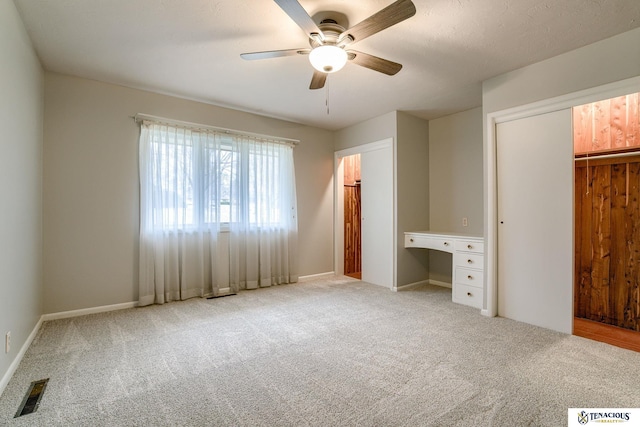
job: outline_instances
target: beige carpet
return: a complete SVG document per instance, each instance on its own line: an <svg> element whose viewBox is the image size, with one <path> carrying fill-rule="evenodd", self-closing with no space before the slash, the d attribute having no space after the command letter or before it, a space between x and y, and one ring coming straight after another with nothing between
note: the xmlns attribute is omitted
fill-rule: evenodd
<svg viewBox="0 0 640 427"><path fill-rule="evenodd" d="M256 290L213 300L199 299L48 322L44 324L0 400L0 426L527 426L566 426L568 407L640 407L640 354L634 352L504 319L482 317L478 310L451 303L450 289L427 286L398 293L346 277ZM51 378L37 412L17 419L13 418L31 381Z"/></svg>

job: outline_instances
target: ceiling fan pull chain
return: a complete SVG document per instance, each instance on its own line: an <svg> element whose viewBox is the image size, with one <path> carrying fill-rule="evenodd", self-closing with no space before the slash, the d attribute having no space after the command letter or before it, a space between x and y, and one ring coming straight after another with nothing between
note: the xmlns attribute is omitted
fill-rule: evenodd
<svg viewBox="0 0 640 427"><path fill-rule="evenodd" d="M329 114L329 83L327 80L327 83L325 87L326 88L325 93L325 98L326 110L328 116Z"/></svg>

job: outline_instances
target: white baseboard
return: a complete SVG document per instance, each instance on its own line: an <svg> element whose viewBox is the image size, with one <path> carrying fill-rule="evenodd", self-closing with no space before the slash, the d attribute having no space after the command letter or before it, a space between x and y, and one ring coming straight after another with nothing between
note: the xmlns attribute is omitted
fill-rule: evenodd
<svg viewBox="0 0 640 427"><path fill-rule="evenodd" d="M328 272L310 275L303 276L299 276L299 281L305 281L317 279L323 279L335 276L335 272L331 271L333 272Z"/></svg>
<svg viewBox="0 0 640 427"><path fill-rule="evenodd" d="M99 313L118 310L125 309L134 308L139 304L136 302L129 302L127 303L115 304L111 305L88 308L55 313L45 314L42 316L41 321L46 321L62 319L76 317L86 315Z"/></svg>
<svg viewBox="0 0 640 427"><path fill-rule="evenodd" d="M404 291L408 290L424 285L432 285L449 288L450 289L452 288L452 284L450 283L435 280L431 279L426 279L428 280L424 280L397 287L392 289L394 291Z"/></svg>
<svg viewBox="0 0 640 427"><path fill-rule="evenodd" d="M452 289L452 284L447 282L439 281L431 279L429 279L428 282L429 284L437 286L445 287L451 289Z"/></svg>
<svg viewBox="0 0 640 427"><path fill-rule="evenodd" d="M17 369L23 358L27 350L33 341L39 330L43 322L42 316L41 317L30 334L13 361L9 367L7 371L0 381L0 396L1 396L13 375Z"/></svg>
<svg viewBox="0 0 640 427"><path fill-rule="evenodd" d="M422 280L424 281L420 281L392 288L393 291L404 291L412 289L420 286L429 284L429 280Z"/></svg>

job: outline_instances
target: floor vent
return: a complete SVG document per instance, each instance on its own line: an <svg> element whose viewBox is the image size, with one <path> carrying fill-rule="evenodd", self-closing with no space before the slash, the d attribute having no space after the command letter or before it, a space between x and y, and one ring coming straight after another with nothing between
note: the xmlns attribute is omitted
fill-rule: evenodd
<svg viewBox="0 0 640 427"><path fill-rule="evenodd" d="M230 296L236 295L236 293L230 293L226 294L214 296L207 297L208 300Z"/></svg>
<svg viewBox="0 0 640 427"><path fill-rule="evenodd" d="M236 295L236 292L233 291L232 288L228 287L226 288L222 288L218 289L218 295L212 296L207 297L207 299L211 299L223 297L227 296Z"/></svg>
<svg viewBox="0 0 640 427"><path fill-rule="evenodd" d="M41 380L32 382L14 418L15 418L32 413L36 411L45 389L49 380L48 378Z"/></svg>

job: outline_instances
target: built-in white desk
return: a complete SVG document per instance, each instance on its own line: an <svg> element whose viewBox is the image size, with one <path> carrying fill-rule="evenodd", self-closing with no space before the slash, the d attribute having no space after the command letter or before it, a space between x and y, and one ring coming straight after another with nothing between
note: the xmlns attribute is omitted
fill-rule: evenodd
<svg viewBox="0 0 640 427"><path fill-rule="evenodd" d="M484 288L484 237L463 234L426 231L416 231L414 232L405 232L405 248L420 248L437 250L452 253L452 298L454 302L471 306L482 309Z"/></svg>

